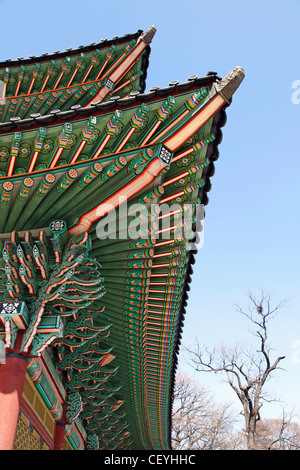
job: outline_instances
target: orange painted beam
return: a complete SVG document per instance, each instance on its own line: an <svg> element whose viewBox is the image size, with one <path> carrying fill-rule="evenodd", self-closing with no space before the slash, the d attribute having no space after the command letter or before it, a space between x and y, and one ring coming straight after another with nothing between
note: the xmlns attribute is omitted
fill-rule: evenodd
<svg viewBox="0 0 300 470"><path fill-rule="evenodd" d="M122 188L110 197L97 206L96 207L80 217L79 222L74 226L69 229L70 235L78 235L89 230L92 224L97 220L106 215L108 211L108 207L117 208L121 202L124 202L124 197L129 199L138 193L155 179L167 165L162 162L157 156L144 170L141 174L137 176L134 180L128 183Z"/></svg>

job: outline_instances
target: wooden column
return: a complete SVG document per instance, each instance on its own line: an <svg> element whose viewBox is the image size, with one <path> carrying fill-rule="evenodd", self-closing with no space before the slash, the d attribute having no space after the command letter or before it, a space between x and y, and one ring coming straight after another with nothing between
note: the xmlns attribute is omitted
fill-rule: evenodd
<svg viewBox="0 0 300 470"><path fill-rule="evenodd" d="M17 347L14 352L7 352L5 364L0 364L0 450L13 450L14 443L20 408L20 403L22 396L27 366L27 356L20 354Z"/></svg>
<svg viewBox="0 0 300 470"><path fill-rule="evenodd" d="M63 415L60 421L56 421L55 423L54 442L53 450L64 450L65 427L66 425L66 407L64 403L63 405Z"/></svg>

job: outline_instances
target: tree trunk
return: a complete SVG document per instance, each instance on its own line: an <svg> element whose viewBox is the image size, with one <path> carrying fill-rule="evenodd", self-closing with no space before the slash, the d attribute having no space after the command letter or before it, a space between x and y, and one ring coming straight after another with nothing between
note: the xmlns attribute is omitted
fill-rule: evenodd
<svg viewBox="0 0 300 470"><path fill-rule="evenodd" d="M257 450L256 439L255 440L256 434L256 417L254 416L252 416L249 421L248 424L246 431L247 433L247 449L250 450Z"/></svg>

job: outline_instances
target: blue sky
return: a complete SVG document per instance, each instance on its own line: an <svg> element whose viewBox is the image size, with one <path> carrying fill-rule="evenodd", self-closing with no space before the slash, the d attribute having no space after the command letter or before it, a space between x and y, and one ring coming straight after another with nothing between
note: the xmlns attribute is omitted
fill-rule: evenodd
<svg viewBox="0 0 300 470"><path fill-rule="evenodd" d="M197 256L185 324L183 343L190 345L195 337L209 345L248 339L248 323L235 312L233 305L237 302L245 304L248 290L256 292L262 288L271 293L275 303L285 298L289 299L289 306L270 325L270 337L279 354L287 355L284 363L285 371L276 374L277 380L269 384L291 406L298 406L300 379L300 365L293 358L295 341L300 340L299 315L300 306L299 279L300 260L299 251L299 174L300 170L299 147L299 128L300 104L292 103L293 82L300 79L300 34L299 30L300 2L295 0L278 1L236 0L205 2L201 0L154 0L144 3L134 0L108 2L91 0L66 2L55 0L48 2L33 0L0 1L1 33L2 43L0 60L14 59L83 45L146 28L153 24L158 28L152 44L146 91L153 86L166 86L173 80L184 81L191 75L203 76L209 71L216 71L222 77L238 64L244 68L246 77L227 111L228 120L223 132L223 137L206 213L204 246ZM227 393L215 376L209 380L206 375L197 378L220 392L221 398L227 399Z"/></svg>

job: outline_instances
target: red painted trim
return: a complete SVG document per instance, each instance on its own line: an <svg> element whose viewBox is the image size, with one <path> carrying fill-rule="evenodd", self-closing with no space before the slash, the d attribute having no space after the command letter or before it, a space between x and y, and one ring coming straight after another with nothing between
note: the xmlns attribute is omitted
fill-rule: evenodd
<svg viewBox="0 0 300 470"><path fill-rule="evenodd" d="M176 152L187 139L189 139L195 132L197 127L199 128L205 125L208 120L220 110L226 103L224 99L217 93L202 107L197 110L197 112L192 113L190 118L177 129L177 131L170 135L163 143L166 147L168 147L172 152ZM175 139L178 135L182 136L179 142ZM215 105L216 100L220 102ZM196 122L196 126L192 125ZM209 110L207 115L207 109Z"/></svg>
<svg viewBox="0 0 300 470"><path fill-rule="evenodd" d="M28 419L37 432L40 436L45 442L51 450L53 449L54 445L54 440L53 438L44 427L44 426L30 406L22 396L20 403L20 409Z"/></svg>

